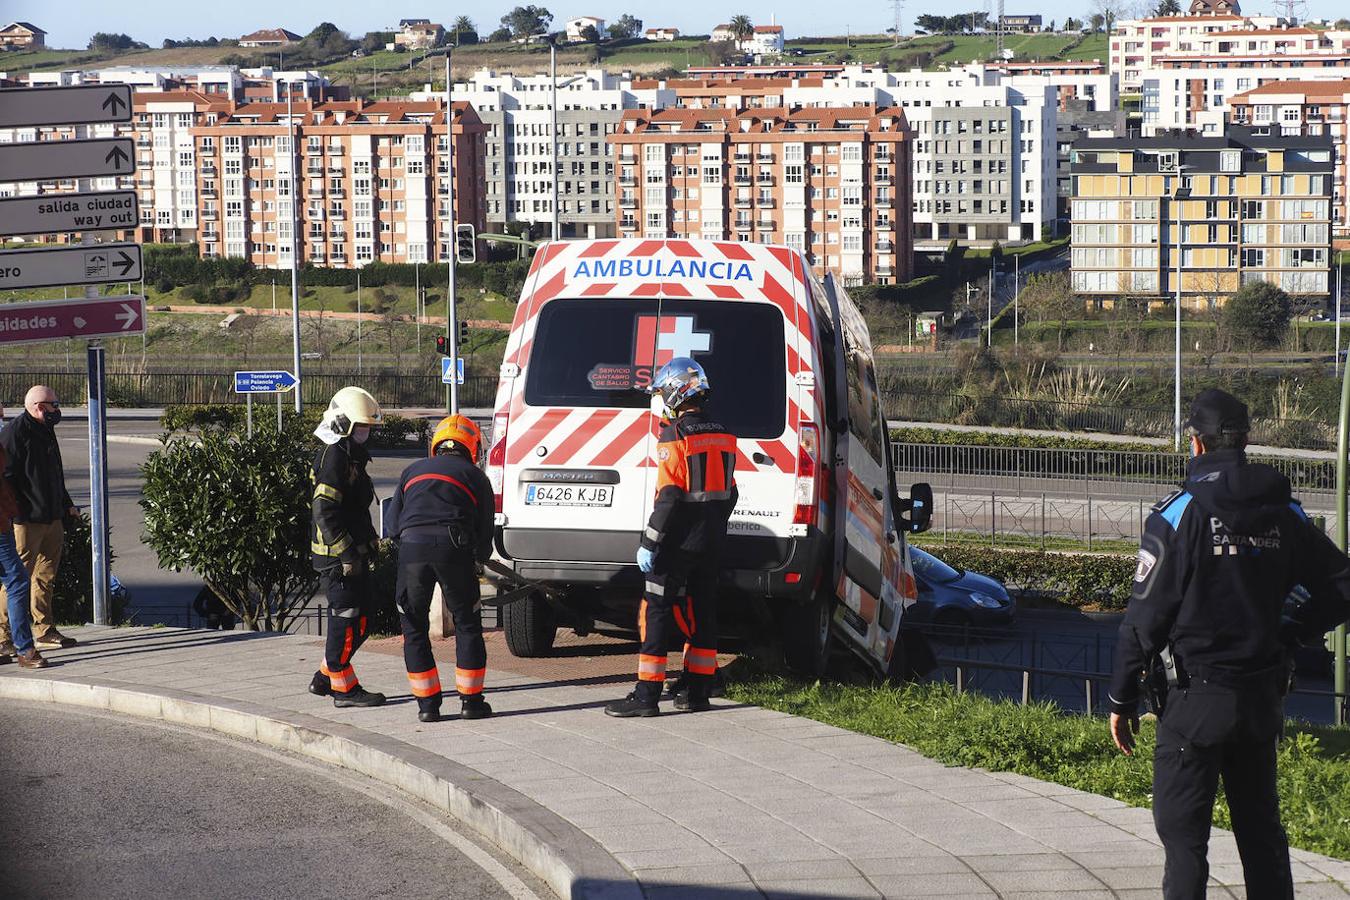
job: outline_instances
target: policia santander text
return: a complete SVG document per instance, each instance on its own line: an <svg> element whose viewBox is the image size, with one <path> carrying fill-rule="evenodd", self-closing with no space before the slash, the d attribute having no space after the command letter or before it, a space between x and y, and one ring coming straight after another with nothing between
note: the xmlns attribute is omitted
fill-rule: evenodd
<svg viewBox="0 0 1350 900"><path fill-rule="evenodd" d="M652 390L662 396L667 418L662 421L659 441L657 496L637 554L637 562L646 582L638 616L640 641L638 680L634 692L607 705L604 712L617 717L656 716L666 676L669 627L673 622L686 638L681 689L672 692L677 710L699 711L708 709L716 668L717 611L715 594L727 524L738 497L734 476L736 441L723 426L707 418L702 409L710 388L704 369L691 358L680 357L663 366L653 380Z"/></svg>
<svg viewBox="0 0 1350 900"><path fill-rule="evenodd" d="M350 661L365 639L374 603L368 560L379 540L369 515L375 492L366 468L370 457L364 446L371 428L382 420L381 408L371 395L360 388L348 386L335 393L314 434L323 444L316 453L311 474L314 485L312 505L312 562L321 579L329 605L329 623L323 667L314 676L308 690L319 695L332 695L336 707L379 706L386 700L383 694L363 690Z"/></svg>
<svg viewBox="0 0 1350 900"><path fill-rule="evenodd" d="M399 565L396 595L404 641L404 655L410 686L419 706L418 719L426 723L440 720L442 690L429 636L429 615L434 587L440 585L445 604L453 616L456 634L456 688L461 700L461 718L480 720L493 712L482 696L486 664L476 563L488 560L491 553L495 502L488 478L476 465L482 440L478 427L463 414L443 418L433 434L429 458L406 467L388 511L389 531L399 538Z"/></svg>
<svg viewBox="0 0 1350 900"><path fill-rule="evenodd" d="M1314 640L1350 614L1350 563L1291 499L1288 479L1269 466L1247 462L1244 449L1249 428L1246 406L1226 392L1210 389L1196 397L1189 422L1193 454L1183 489L1153 508L1142 537L1132 598L1120 629L1110 693L1112 738L1125 754L1133 753L1142 672L1161 654L1177 667L1157 727L1153 788L1154 823L1165 850L1163 893L1168 900L1198 900L1206 896L1207 848L1218 781L1222 776L1250 899L1291 900L1293 893L1287 838L1280 821L1276 779L1276 751L1283 724L1283 698L1288 686L1287 652L1297 643ZM1300 583L1310 596L1296 619L1281 617L1286 596Z"/></svg>

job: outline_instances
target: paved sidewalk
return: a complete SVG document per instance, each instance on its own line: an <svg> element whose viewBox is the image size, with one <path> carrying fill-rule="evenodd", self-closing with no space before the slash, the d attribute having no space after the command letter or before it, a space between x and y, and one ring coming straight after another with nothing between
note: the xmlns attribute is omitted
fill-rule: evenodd
<svg viewBox="0 0 1350 900"><path fill-rule="evenodd" d="M314 756L388 781L455 813L499 842L564 896L740 900L759 897L808 898L1153 898L1159 895L1161 853L1147 811L1030 778L945 767L900 746L780 713L728 703L709 713L627 721L605 717L599 707L625 689L600 676L559 682L490 670L487 687L498 716L485 721L418 724L399 657L364 651L355 660L363 685L391 693L391 703L375 710L340 710L304 690L322 654L317 638L161 629L74 629L83 646L49 654L54 667L39 673L0 668L0 696L80 704L207 727ZM1295 851L1299 898L1346 897L1350 864ZM1241 870L1231 835L1216 832L1211 851L1214 897L1242 897Z"/></svg>

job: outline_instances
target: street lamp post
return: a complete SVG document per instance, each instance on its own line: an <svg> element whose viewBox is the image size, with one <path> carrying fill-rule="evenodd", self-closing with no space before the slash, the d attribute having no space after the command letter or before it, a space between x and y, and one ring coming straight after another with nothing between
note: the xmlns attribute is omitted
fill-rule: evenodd
<svg viewBox="0 0 1350 900"><path fill-rule="evenodd" d="M1179 182L1172 196L1172 202L1175 209L1175 301L1174 411L1174 448L1179 452L1182 447L1182 408L1181 404L1182 356L1182 229L1181 202L1190 198L1190 189Z"/></svg>
<svg viewBox="0 0 1350 900"><path fill-rule="evenodd" d="M557 38L551 35L549 39L550 55L550 136L552 177L551 216L551 240L558 241L560 236L559 191L558 184L560 176L559 169L559 153L557 107Z"/></svg>

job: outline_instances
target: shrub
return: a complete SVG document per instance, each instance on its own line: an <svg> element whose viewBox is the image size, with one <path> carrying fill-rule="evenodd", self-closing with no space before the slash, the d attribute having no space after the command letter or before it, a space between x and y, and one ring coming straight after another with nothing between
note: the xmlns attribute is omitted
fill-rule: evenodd
<svg viewBox="0 0 1350 900"><path fill-rule="evenodd" d="M160 420L161 428L167 433L188 432L199 432L214 429L233 431L243 426L246 411L241 406L226 404L199 405L170 406L165 408Z"/></svg>
<svg viewBox="0 0 1350 900"><path fill-rule="evenodd" d="M82 514L66 521L62 555L54 586L53 603L53 614L58 624L85 624L93 621L93 606L91 524L88 516ZM109 622L113 624L121 623L124 615L122 598L110 596Z"/></svg>
<svg viewBox="0 0 1350 900"><path fill-rule="evenodd" d="M1070 605L1113 611L1124 610L1129 600L1136 564L1134 556L1005 550L982 547L949 546L930 549L951 566L972 570L996 578L1012 591L1054 594Z"/></svg>
<svg viewBox="0 0 1350 900"><path fill-rule="evenodd" d="M192 568L250 629L282 631L309 604L318 582L310 562L310 503L312 491L308 444L294 430L256 432L252 440L242 440L228 431L216 429L205 432L197 442L184 438L169 439L162 450L152 452L142 468L146 542L156 552L160 567L174 571Z"/></svg>

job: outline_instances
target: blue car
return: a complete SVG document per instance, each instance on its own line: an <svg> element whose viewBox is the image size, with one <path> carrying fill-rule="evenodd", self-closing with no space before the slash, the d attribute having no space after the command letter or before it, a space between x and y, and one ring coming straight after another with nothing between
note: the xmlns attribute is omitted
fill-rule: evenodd
<svg viewBox="0 0 1350 900"><path fill-rule="evenodd" d="M955 568L911 543L909 550L918 589L918 599L906 613L912 620L947 627L987 627L1009 625L1015 617L1016 605L1001 582L981 574Z"/></svg>

